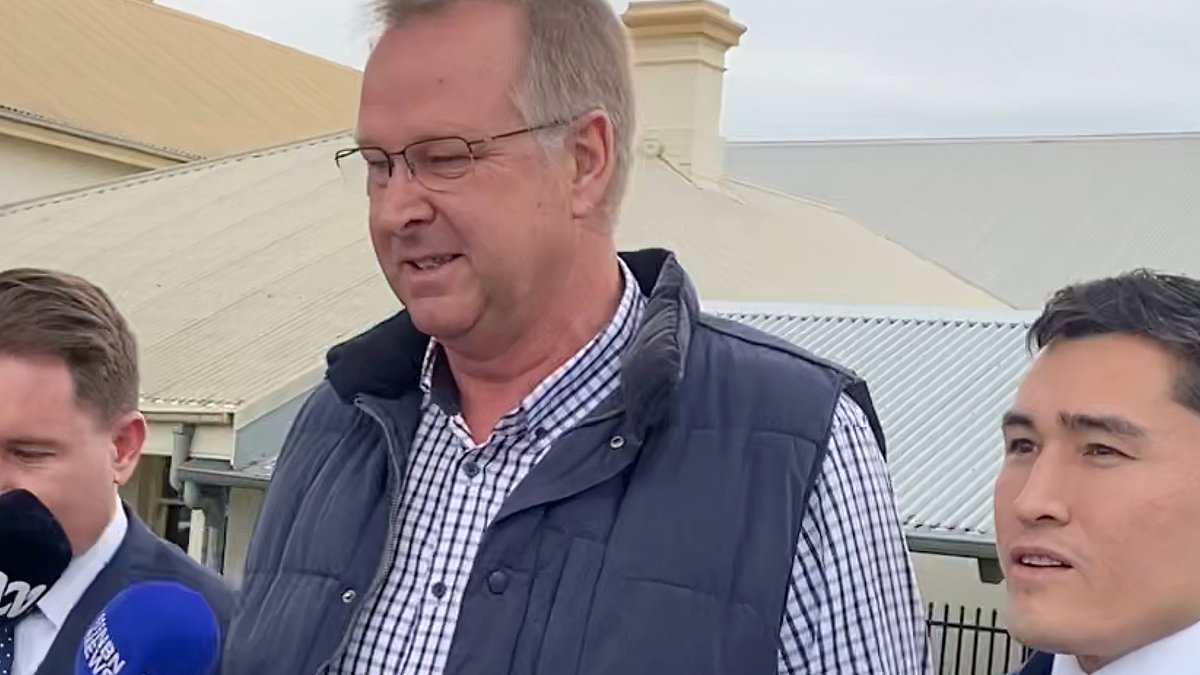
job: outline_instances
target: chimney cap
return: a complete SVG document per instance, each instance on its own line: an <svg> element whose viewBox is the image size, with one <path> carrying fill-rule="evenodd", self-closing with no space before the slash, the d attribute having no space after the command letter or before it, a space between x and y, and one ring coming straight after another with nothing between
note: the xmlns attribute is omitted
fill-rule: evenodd
<svg viewBox="0 0 1200 675"><path fill-rule="evenodd" d="M729 9L710 0L649 0L631 3L622 18L633 38L695 37L707 37L727 48L738 46L741 37L746 31L746 27L731 18Z"/></svg>

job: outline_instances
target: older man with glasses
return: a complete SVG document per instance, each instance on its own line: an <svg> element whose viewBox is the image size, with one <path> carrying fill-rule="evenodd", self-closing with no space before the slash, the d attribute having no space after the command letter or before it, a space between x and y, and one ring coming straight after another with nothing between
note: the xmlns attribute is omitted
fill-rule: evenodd
<svg viewBox="0 0 1200 675"><path fill-rule="evenodd" d="M674 255L657 249L617 255L613 228L631 166L634 116L625 30L606 0L391 0L380 3L386 26L365 71L355 147L336 153L339 168L370 197L369 231L380 266L405 311L329 352L327 379L309 398L286 441L248 559L243 597L229 637L224 673L369 674L718 675L779 673L907 675L926 671L925 625L884 459L882 434L865 384L853 374L760 333L701 314L694 288Z"/></svg>

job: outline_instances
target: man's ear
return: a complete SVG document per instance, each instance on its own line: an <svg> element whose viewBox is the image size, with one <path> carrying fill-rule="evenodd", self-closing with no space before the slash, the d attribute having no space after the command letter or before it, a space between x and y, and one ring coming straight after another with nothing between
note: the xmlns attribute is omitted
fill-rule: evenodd
<svg viewBox="0 0 1200 675"><path fill-rule="evenodd" d="M135 411L121 416L112 427L112 443L115 450L113 465L114 482L118 485L124 486L131 478L138 465L148 432L146 420L140 412Z"/></svg>
<svg viewBox="0 0 1200 675"><path fill-rule="evenodd" d="M597 207L605 207L609 189L614 178L616 165L616 153L613 122L604 110L594 110L574 120L566 140L566 149L572 160L574 169L571 187L572 216L579 218L591 215Z"/></svg>

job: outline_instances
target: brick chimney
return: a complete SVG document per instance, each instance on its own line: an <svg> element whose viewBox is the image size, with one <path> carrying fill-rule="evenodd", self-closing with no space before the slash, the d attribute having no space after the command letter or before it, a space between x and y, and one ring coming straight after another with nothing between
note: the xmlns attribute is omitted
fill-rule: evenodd
<svg viewBox="0 0 1200 675"><path fill-rule="evenodd" d="M738 44L746 28L732 19L727 8L709 0L653 0L632 3L622 17L632 36L635 85L638 104L640 137L643 148L660 147L662 155L688 172L698 184L714 186L723 175L724 141L720 134L720 126L726 51Z"/></svg>

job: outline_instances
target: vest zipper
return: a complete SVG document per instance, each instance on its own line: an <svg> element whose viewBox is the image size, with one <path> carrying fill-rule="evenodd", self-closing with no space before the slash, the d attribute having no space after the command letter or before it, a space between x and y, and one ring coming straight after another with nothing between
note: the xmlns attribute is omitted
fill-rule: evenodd
<svg viewBox="0 0 1200 675"><path fill-rule="evenodd" d="M341 656L349 641L351 634L359 616L366 604L368 599L373 597L380 586L386 581L386 577L394 562L396 547L392 545L395 534L395 518L401 497L400 490L400 469L397 458L397 445L389 428L381 416L369 406L363 398L357 396L354 401L355 406L379 425L383 433L388 448L389 462L393 473L389 479L391 491L391 499L388 518L387 537L385 541L386 550L383 562L366 593L362 595L358 608L352 613L346 629L340 642L333 655L318 667L314 675L322 675L335 659Z"/></svg>

